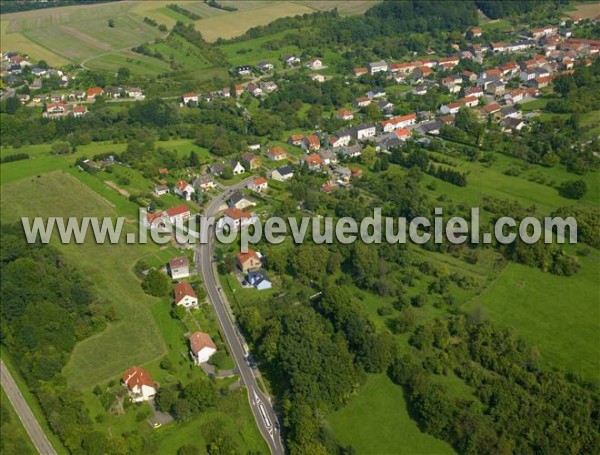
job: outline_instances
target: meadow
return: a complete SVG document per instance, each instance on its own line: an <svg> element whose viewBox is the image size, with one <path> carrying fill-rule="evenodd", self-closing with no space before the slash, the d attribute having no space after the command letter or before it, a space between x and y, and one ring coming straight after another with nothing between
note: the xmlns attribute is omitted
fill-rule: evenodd
<svg viewBox="0 0 600 455"><path fill-rule="evenodd" d="M410 418L402 388L396 385L384 374L368 376L367 382L356 396L342 409L327 416L327 420L338 442L344 446L351 445L359 455L371 453L383 454L412 455L417 453L431 455L456 453L449 445L431 436L420 431L415 421Z"/></svg>

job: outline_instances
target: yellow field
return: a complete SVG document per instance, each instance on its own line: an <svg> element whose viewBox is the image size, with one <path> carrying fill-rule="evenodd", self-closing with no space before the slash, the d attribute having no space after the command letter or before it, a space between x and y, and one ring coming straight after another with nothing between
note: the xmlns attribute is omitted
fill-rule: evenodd
<svg viewBox="0 0 600 455"><path fill-rule="evenodd" d="M231 38L242 34L252 27L267 24L278 18L305 14L320 10L330 10L336 7L342 15L361 14L377 1L311 0L288 1L270 0L221 0L222 5L238 8L234 13L210 7L202 1L160 0L143 0L91 5L62 7L7 14L0 16L0 50L22 52L30 56L32 60L46 60L52 65L60 66L70 63L81 64L100 57L104 60L125 60L119 57L133 47L162 36L158 29L142 22L145 16L169 27L175 25L178 15L165 7L169 4L176 3L200 16L200 20L194 22L197 28L209 42L221 38ZM115 21L115 28L108 27L109 18Z"/></svg>
<svg viewBox="0 0 600 455"><path fill-rule="evenodd" d="M584 19L592 19L599 15L600 15L600 2L593 3L588 3L580 4L576 5L575 10L569 12L569 15L576 14L580 15Z"/></svg>

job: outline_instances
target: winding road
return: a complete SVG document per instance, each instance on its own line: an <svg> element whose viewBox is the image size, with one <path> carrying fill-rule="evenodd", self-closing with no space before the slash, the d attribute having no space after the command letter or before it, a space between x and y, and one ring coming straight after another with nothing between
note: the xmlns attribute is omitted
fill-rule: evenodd
<svg viewBox="0 0 600 455"><path fill-rule="evenodd" d="M0 378L1 384L9 400L38 452L42 455L56 455L57 453L52 446L36 418L32 412L15 382L6 366L2 360L0 360Z"/></svg>
<svg viewBox="0 0 600 455"><path fill-rule="evenodd" d="M207 243L198 243L196 254L196 265L199 273L203 279L209 300L215 311L218 320L229 347L230 352L237 366L242 382L247 388L250 406L260 433L268 444L272 455L284 454L284 448L281 440L279 423L271 402L271 398L262 391L258 385L257 379L258 371L253 368L244 348L246 344L241 334L237 328L227 298L223 292L220 284L214 261L215 241L214 231L210 229ZM225 188L223 192L211 200L204 213L205 217L213 217L220 207L233 191L240 189L247 185L249 178L239 183Z"/></svg>

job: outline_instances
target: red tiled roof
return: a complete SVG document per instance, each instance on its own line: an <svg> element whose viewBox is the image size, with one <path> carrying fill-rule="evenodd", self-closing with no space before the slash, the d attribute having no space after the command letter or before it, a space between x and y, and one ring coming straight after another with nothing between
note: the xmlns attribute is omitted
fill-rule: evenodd
<svg viewBox="0 0 600 455"><path fill-rule="evenodd" d="M254 250L250 249L249 248L247 253L238 253L236 257L237 257L238 262L242 264L251 259L253 259L257 261L261 261L258 255Z"/></svg>
<svg viewBox="0 0 600 455"><path fill-rule="evenodd" d="M267 181L264 177L260 176L259 177L255 177L253 180L253 184L256 185L262 185L267 183Z"/></svg>
<svg viewBox="0 0 600 455"><path fill-rule="evenodd" d="M232 219L237 220L245 218L248 219L252 217L252 214L236 208L232 207L225 210L224 215Z"/></svg>
<svg viewBox="0 0 600 455"><path fill-rule="evenodd" d="M483 110L487 113L491 113L500 110L501 106L497 103L493 103L486 106L484 106Z"/></svg>
<svg viewBox="0 0 600 455"><path fill-rule="evenodd" d="M87 90L87 95L88 97L92 97L98 95L102 95L103 93L103 89L99 87L94 87L96 88L91 88Z"/></svg>
<svg viewBox="0 0 600 455"><path fill-rule="evenodd" d="M187 296L197 298L196 294L194 290L190 284L186 282L177 283L174 287L174 294L175 296L174 303L177 304Z"/></svg>
<svg viewBox="0 0 600 455"><path fill-rule="evenodd" d="M171 268L176 268L184 266L189 266L189 261L187 257L186 256L182 256L180 257L174 258L170 260L169 264Z"/></svg>
<svg viewBox="0 0 600 455"><path fill-rule="evenodd" d="M134 387L139 386L145 385L149 387L156 388L156 384L151 378L147 370L141 367L135 366L128 369L123 375L122 379L123 381L129 389L133 389Z"/></svg>
<svg viewBox="0 0 600 455"><path fill-rule="evenodd" d="M211 338L207 333L201 332L194 332L189 338L191 349L194 354L198 354L203 348L208 347L216 350L217 348L215 344Z"/></svg>
<svg viewBox="0 0 600 455"><path fill-rule="evenodd" d="M322 160L320 156L317 154L312 154L310 155L305 157L304 159L307 164L311 165L320 164L318 165L322 164Z"/></svg>
<svg viewBox="0 0 600 455"><path fill-rule="evenodd" d="M188 207L183 204L181 204L174 207L170 208L166 210L167 215L171 217L183 214L187 212L189 213L190 211Z"/></svg>

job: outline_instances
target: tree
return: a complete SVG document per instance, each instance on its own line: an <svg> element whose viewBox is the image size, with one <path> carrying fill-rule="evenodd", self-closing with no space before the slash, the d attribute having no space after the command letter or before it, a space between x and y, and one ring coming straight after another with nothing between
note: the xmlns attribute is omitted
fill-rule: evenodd
<svg viewBox="0 0 600 455"><path fill-rule="evenodd" d="M168 276L161 272L155 269L151 269L146 276L142 282L142 287L145 292L150 295L158 297L163 297L167 295L169 291L169 287L170 281Z"/></svg>
<svg viewBox="0 0 600 455"><path fill-rule="evenodd" d="M197 152L193 151L191 151L189 159L189 166L192 167L197 167L200 165L200 161Z"/></svg>
<svg viewBox="0 0 600 455"><path fill-rule="evenodd" d="M361 162L370 167L372 166L375 160L376 156L376 152L375 148L371 145L368 145L362 150L361 155Z"/></svg>
<svg viewBox="0 0 600 455"><path fill-rule="evenodd" d="M117 71L117 76L120 82L127 82L131 76L131 72L129 68L125 67L120 67Z"/></svg>
<svg viewBox="0 0 600 455"><path fill-rule="evenodd" d="M573 199L580 199L586 194L587 190L587 183L583 180L575 180L566 182L561 186L560 191L561 195L568 198Z"/></svg>
<svg viewBox="0 0 600 455"><path fill-rule="evenodd" d="M56 142L52 144L51 149L52 153L58 155L68 154L71 153L72 149L70 142L62 141L60 142Z"/></svg>
<svg viewBox="0 0 600 455"><path fill-rule="evenodd" d="M233 177L233 171L231 167L232 166L225 166L223 169L221 176L223 179L228 180L232 179Z"/></svg>
<svg viewBox="0 0 600 455"><path fill-rule="evenodd" d="M114 28L115 27L115 23L114 19L109 19L108 21L108 25L110 28Z"/></svg>

